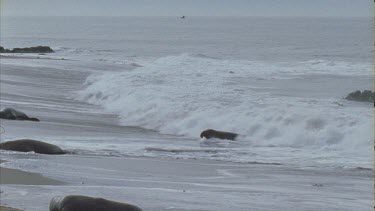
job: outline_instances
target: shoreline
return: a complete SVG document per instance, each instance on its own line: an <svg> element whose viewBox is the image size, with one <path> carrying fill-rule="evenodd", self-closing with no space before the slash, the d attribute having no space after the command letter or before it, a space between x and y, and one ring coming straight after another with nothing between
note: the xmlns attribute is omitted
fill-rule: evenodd
<svg viewBox="0 0 375 211"><path fill-rule="evenodd" d="M372 203L370 195L371 187L372 171L349 170L295 169L283 166L251 164L236 164L228 162L193 160L187 160L140 158L80 156L71 155L67 156L54 156L29 154L19 155L11 154L6 157L15 157L13 165L32 169L35 164L40 165L39 171L48 177L66 183L61 185L24 185L2 184L2 189L5 194L2 200L9 205L27 210L43 210L48 204L52 197L68 194L85 195L104 198L134 204L145 210L171 210L175 211L206 210L248 210L249 206L257 210L356 210L363 210ZM222 200L212 204L212 200L222 198ZM191 206L191 201L197 202L195 206ZM29 160L30 164L23 162ZM319 204L314 203L319 200Z"/></svg>
<svg viewBox="0 0 375 211"><path fill-rule="evenodd" d="M32 211L46 209L52 197L70 194L94 196L122 202L127 202L138 206L145 210L160 211L198 211L234 210L238 211L259 210L364 210L372 205L372 180L373 172L368 170L310 168L295 168L282 165L271 165L255 163L237 163L198 159L154 158L125 156L121 157L90 156L73 154L59 155L44 155L32 153L2 153L0 159L10 161L1 167L1 172L5 172L8 184L2 184L2 202L10 206ZM16 107L27 114L40 118L42 122L8 121L0 121L7 131L1 136L1 141L22 138L35 139L58 145L65 150L88 150L93 149L109 155L120 147L127 152L146 149L137 145L139 140L151 146L160 145L168 149L171 145L162 145L169 142L180 142L183 147L190 147L187 143L197 141L193 139L182 139L139 128L118 126L118 118L112 114L101 113L97 106L68 99L66 95L79 89L89 73L83 71L78 73L74 71L74 63L68 69L52 69L37 67L2 65L2 106ZM29 178L35 184L18 184L25 178ZM57 60L56 66L62 65Z"/></svg>
<svg viewBox="0 0 375 211"><path fill-rule="evenodd" d="M22 210L14 208L1 205L0 206L0 211L22 211Z"/></svg>
<svg viewBox="0 0 375 211"><path fill-rule="evenodd" d="M0 185L7 184L29 185L61 185L65 184L65 183L46 177L38 173L33 172L29 172L17 169L12 168L2 167L1 164L9 162L9 161L4 160L0 159Z"/></svg>
<svg viewBox="0 0 375 211"><path fill-rule="evenodd" d="M62 58L57 58L47 57L45 56L49 56L48 54L40 55L39 55L36 53L32 53L29 55L24 55L24 53L20 53L23 55L4 55L0 54L0 59L32 59L49 60L55 60L60 61L69 60L71 59L67 59L60 57Z"/></svg>
<svg viewBox="0 0 375 211"><path fill-rule="evenodd" d="M26 185L62 185L66 183L63 183L63 182L46 177L45 177L38 173L29 172L16 169L1 167L0 168L0 184L3 185L7 184Z"/></svg>

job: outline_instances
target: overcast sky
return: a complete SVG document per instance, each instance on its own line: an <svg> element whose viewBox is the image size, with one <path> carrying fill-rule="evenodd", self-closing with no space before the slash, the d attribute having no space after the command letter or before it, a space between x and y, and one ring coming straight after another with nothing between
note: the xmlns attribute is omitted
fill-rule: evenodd
<svg viewBox="0 0 375 211"><path fill-rule="evenodd" d="M1 15L12 16L178 16L182 15L193 16L366 16L368 17L373 16L373 0L0 0L1 8Z"/></svg>

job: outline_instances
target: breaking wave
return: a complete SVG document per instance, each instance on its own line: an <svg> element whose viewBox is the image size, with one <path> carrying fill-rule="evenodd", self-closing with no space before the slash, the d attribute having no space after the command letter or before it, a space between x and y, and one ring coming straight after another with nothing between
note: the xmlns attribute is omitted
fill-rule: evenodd
<svg viewBox="0 0 375 211"><path fill-rule="evenodd" d="M362 153L356 149L366 149L372 144L372 110L365 106L354 106L340 99L323 97L314 98L295 96L291 93L285 96L275 94L271 90L280 89L284 87L272 87L271 81L300 77L306 74L364 75L371 74L369 65L327 61L306 61L293 64L281 63L273 64L258 62L235 60L225 60L202 55L182 54L160 58L154 61L141 63L144 66L133 69L90 76L86 81L85 88L77 94L76 98L90 103L99 105L108 111L118 114L122 125L138 126L157 130L163 133L181 135L198 138L201 131L210 128L238 133L243 136L243 141L253 146L305 148L314 147L338 150L350 150ZM249 83L258 80L258 84Z"/></svg>

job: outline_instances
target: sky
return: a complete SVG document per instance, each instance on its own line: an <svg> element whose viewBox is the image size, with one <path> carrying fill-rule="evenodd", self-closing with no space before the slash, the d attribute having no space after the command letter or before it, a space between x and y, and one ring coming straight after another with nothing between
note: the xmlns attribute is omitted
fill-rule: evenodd
<svg viewBox="0 0 375 211"><path fill-rule="evenodd" d="M340 17L372 17L374 13L373 4L373 0L0 0L1 16L179 16L183 15L190 16L320 16L325 17L329 16Z"/></svg>

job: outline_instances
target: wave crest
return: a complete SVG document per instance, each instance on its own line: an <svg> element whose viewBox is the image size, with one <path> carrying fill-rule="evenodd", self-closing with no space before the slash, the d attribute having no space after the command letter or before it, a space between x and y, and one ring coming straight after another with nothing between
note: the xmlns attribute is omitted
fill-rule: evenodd
<svg viewBox="0 0 375 211"><path fill-rule="evenodd" d="M108 111L118 114L122 125L140 126L146 128L159 130L163 133L198 137L201 131L210 128L238 133L243 136L243 140L255 146L308 147L318 147L339 149L354 149L371 145L371 127L372 123L371 110L362 107L344 106L346 102L331 98L320 98L312 99L308 97L281 96L272 94L268 91L268 87L254 85L249 82L262 77L267 85L269 80L277 80L277 78L289 78L309 71L317 65L322 69L342 64L329 62L322 68L324 61L304 62L299 70L294 66L282 64L268 64L257 62L215 59L204 56L194 56L187 54L181 55L164 57L151 62L146 62L144 66L133 70L92 76L87 79L86 88L78 93L78 99L102 106ZM342 70L336 74L349 74Z"/></svg>

